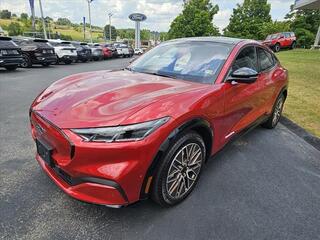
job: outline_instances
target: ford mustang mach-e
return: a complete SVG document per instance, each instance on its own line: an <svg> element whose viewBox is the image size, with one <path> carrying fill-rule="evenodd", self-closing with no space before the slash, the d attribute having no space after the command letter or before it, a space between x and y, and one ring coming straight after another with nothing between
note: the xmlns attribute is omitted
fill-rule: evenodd
<svg viewBox="0 0 320 240"><path fill-rule="evenodd" d="M184 200L194 189L207 160L238 135L260 124L267 128L274 128L278 123L287 94L288 78L287 70L283 68L271 50L256 41L226 38L205 37L172 40L161 44L143 55L124 70L88 72L66 77L52 84L37 97L30 108L30 115L32 134L37 146L36 159L44 170L62 190L72 197L83 201L115 207L125 206L150 196L155 201L163 206L172 206Z"/></svg>

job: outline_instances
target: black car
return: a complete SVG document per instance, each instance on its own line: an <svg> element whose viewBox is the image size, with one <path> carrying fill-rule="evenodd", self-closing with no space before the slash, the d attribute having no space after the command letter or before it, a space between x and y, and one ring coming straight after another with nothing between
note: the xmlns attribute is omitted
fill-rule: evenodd
<svg viewBox="0 0 320 240"><path fill-rule="evenodd" d="M49 44L47 40L41 39L16 38L12 40L18 44L21 48L23 58L23 62L19 65L22 67L30 67L34 64L40 64L44 66L48 66L57 62L57 58L55 54L54 48Z"/></svg>
<svg viewBox="0 0 320 240"><path fill-rule="evenodd" d="M22 62L23 58L22 60L21 50L18 46L18 45L13 42L11 38L7 37L1 37L0 35L0 67L3 67L11 71L15 70Z"/></svg>
<svg viewBox="0 0 320 240"><path fill-rule="evenodd" d="M82 62L86 62L90 60L91 58L91 50L87 43L83 42L72 42L72 44L75 48L76 46L77 56L77 60Z"/></svg>

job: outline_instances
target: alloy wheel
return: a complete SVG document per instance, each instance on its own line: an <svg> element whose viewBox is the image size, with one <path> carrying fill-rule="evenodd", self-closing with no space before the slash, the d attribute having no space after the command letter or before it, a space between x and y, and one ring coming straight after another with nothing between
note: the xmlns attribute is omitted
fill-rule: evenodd
<svg viewBox="0 0 320 240"><path fill-rule="evenodd" d="M20 65L21 67L26 68L28 67L28 59L25 57L23 57L22 63Z"/></svg>
<svg viewBox="0 0 320 240"><path fill-rule="evenodd" d="M278 101L275 107L273 115L272 124L275 125L277 124L280 118L282 113L283 105L284 101L282 97L278 100Z"/></svg>
<svg viewBox="0 0 320 240"><path fill-rule="evenodd" d="M173 160L169 168L166 181L166 185L167 191L170 197L174 199L179 199L185 196L193 186L198 178L201 168L203 159L204 157L200 145L196 143L190 143L185 146L175 155Z"/></svg>

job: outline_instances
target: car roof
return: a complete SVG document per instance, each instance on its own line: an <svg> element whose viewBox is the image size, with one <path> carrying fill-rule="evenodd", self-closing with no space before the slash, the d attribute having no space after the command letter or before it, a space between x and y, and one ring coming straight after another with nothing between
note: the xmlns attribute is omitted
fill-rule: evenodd
<svg viewBox="0 0 320 240"><path fill-rule="evenodd" d="M236 45L241 42L246 41L251 42L254 40L249 40L237 38L221 37L191 37L189 38L183 38L175 39L167 41L168 42L180 42L197 41L212 42L219 43L223 43L232 45Z"/></svg>

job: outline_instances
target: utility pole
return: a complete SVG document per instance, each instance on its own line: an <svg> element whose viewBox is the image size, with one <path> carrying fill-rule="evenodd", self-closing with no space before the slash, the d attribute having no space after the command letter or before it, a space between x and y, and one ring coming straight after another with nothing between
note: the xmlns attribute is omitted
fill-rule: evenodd
<svg viewBox="0 0 320 240"><path fill-rule="evenodd" d="M86 20L84 16L83 18L83 39L85 42L86 38Z"/></svg>
<svg viewBox="0 0 320 240"><path fill-rule="evenodd" d="M50 19L48 22L48 34L50 40L51 38L51 30Z"/></svg>
<svg viewBox="0 0 320 240"><path fill-rule="evenodd" d="M113 15L113 13L110 13L108 14L109 18L109 36L110 42L112 42L112 38L111 23L111 18Z"/></svg>
<svg viewBox="0 0 320 240"><path fill-rule="evenodd" d="M35 17L34 4L34 0L29 0L31 11L32 25L33 37L35 34Z"/></svg>
<svg viewBox="0 0 320 240"><path fill-rule="evenodd" d="M43 14L43 12L41 0L39 0L39 3L41 15L43 28L44 38L47 39L46 26Z"/></svg>
<svg viewBox="0 0 320 240"><path fill-rule="evenodd" d="M92 32L91 17L91 7L90 9L91 2L94 0L87 0L88 2L88 6L89 18L90 32L90 40L92 44L93 42L92 36Z"/></svg>

